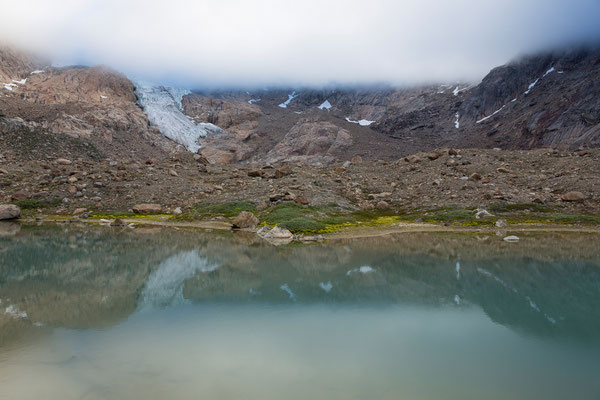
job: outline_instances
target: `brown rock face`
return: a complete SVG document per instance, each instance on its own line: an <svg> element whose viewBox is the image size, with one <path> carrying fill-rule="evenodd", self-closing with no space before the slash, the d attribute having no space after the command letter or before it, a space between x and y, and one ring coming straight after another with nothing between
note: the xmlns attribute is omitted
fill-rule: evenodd
<svg viewBox="0 0 600 400"><path fill-rule="evenodd" d="M73 158L89 156L97 158L103 155L114 158L142 153L146 155L156 156L167 150L172 150L175 146L149 125L147 117L137 105L133 85L124 75L103 67L68 67L62 68L44 67L24 55L0 48L0 83L13 82L9 90L0 85L0 134L18 134L23 131L28 132L27 140L40 152L56 156ZM20 151L19 146L14 145L16 153ZM32 157L36 156L30 152L25 156ZM17 138L7 143L21 141Z"/></svg>
<svg viewBox="0 0 600 400"><path fill-rule="evenodd" d="M0 205L0 220L7 220L19 218L21 214L20 208L18 206L10 204L2 204L4 205Z"/></svg>
<svg viewBox="0 0 600 400"><path fill-rule="evenodd" d="M333 160L335 156L351 145L353 141L352 137L348 131L340 127L328 122L313 122L304 120L297 123L275 147L268 153L267 158L270 162L284 161L324 161Z"/></svg>
<svg viewBox="0 0 600 400"><path fill-rule="evenodd" d="M227 100L203 96L198 94L191 94L186 96L182 100L182 105L184 113L190 116L197 122L206 122L211 123L236 135L238 139L245 140L258 126L258 121L263 115L262 111L255 105L250 104L246 101Z"/></svg>
<svg viewBox="0 0 600 400"><path fill-rule="evenodd" d="M156 214L162 212L162 208L160 205L156 204L137 204L132 207L132 209L135 213L142 214Z"/></svg>

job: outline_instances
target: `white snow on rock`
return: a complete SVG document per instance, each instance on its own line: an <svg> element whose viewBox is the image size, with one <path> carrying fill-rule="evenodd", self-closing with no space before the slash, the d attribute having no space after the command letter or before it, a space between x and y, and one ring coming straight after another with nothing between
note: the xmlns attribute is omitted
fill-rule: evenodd
<svg viewBox="0 0 600 400"><path fill-rule="evenodd" d="M13 83L7 83L9 84L4 84L3 86L6 90L13 91L13 88L16 87L17 87L17 85Z"/></svg>
<svg viewBox="0 0 600 400"><path fill-rule="evenodd" d="M491 114L490 115L485 117L481 119L476 121L477 125L478 124L490 118L498 113L503 109L504 109L506 105L503 105L502 107L495 111Z"/></svg>
<svg viewBox="0 0 600 400"><path fill-rule="evenodd" d="M347 117L344 119L348 122L358 124L362 126L368 126L375 122L377 121L366 120L364 119L356 121L357 120L352 120L348 117Z"/></svg>
<svg viewBox="0 0 600 400"><path fill-rule="evenodd" d="M328 100L325 100L318 108L322 110L325 109L329 111L330 110L332 106Z"/></svg>
<svg viewBox="0 0 600 400"><path fill-rule="evenodd" d="M103 99L109 98L107 97L109 96L101 95L99 96Z"/></svg>
<svg viewBox="0 0 600 400"><path fill-rule="evenodd" d="M454 90L453 89L453 94L454 96L458 96L459 92L460 92L459 90L459 86L456 86Z"/></svg>
<svg viewBox="0 0 600 400"><path fill-rule="evenodd" d="M459 120L459 115L458 111L455 115L456 119L455 120L455 128L458 129L459 129L460 125Z"/></svg>
<svg viewBox="0 0 600 400"><path fill-rule="evenodd" d="M262 99L258 98L260 99L253 99L255 98L248 100L248 103L251 104L256 103L254 102L258 102Z"/></svg>
<svg viewBox="0 0 600 400"><path fill-rule="evenodd" d="M556 68L552 67L551 68L547 70L543 76L544 77L551 73L555 71L555 69Z"/></svg>
<svg viewBox="0 0 600 400"><path fill-rule="evenodd" d="M529 88L524 92L525 95L526 93L526 95L530 93L531 89L537 84L540 78L537 79L527 87Z"/></svg>
<svg viewBox="0 0 600 400"><path fill-rule="evenodd" d="M134 81L135 91L140 103L150 122L156 125L164 136L184 146L191 152L197 152L201 147L198 142L199 138L205 137L209 134L214 134L225 133L222 129L210 123L202 123L196 124L182 112L181 103L182 97L190 92L185 89L172 88L141 81Z"/></svg>
<svg viewBox="0 0 600 400"><path fill-rule="evenodd" d="M24 85L26 83L27 79L28 78L25 78L21 80L13 80L14 83Z"/></svg>
<svg viewBox="0 0 600 400"><path fill-rule="evenodd" d="M31 72L30 75L39 74L46 72L43 70L35 70Z"/></svg>
<svg viewBox="0 0 600 400"><path fill-rule="evenodd" d="M287 100L283 103L279 104L279 107L283 108L287 108L287 107L292 100L298 96L294 90L291 94L288 94L288 100Z"/></svg>

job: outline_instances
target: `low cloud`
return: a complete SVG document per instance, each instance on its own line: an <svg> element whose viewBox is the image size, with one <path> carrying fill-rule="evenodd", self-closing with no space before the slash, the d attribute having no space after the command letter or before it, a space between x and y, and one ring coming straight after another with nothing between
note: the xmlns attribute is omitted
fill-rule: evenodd
<svg viewBox="0 0 600 400"><path fill-rule="evenodd" d="M12 44L44 54L61 63L106 64L135 77L195 87L306 85L391 83L397 85L409 85L429 82L478 81L493 67L504 63L517 55L577 42L598 40L600 36L600 0L505 0L501 1L461 0L452 1L394 0L304 0L300 1L264 0L260 1L224 0L216 1L154 0L62 0L58 2L43 0L4 3L0 37Z"/></svg>

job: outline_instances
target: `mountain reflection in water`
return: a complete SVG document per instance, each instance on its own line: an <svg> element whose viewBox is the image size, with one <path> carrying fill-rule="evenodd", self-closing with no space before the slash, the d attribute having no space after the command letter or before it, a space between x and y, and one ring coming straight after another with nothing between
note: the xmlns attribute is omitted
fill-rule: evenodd
<svg viewBox="0 0 600 400"><path fill-rule="evenodd" d="M394 398L401 392L408 396L458 398L477 395L467 387L454 387L445 379L477 376L481 380L470 389L494 388L496 395L479 398L559 398L576 392L561 392L553 385L543 388L544 378L553 374L579 382L580 399L599 392L600 349L600 259L598 234L522 235L520 243L507 243L490 234L408 234L305 245L271 246L255 236L244 234L210 234L159 229L118 232L108 229L22 227L21 231L0 238L0 389L24 399L38 394L27 382L27 374L43 380L61 370L89 391L88 398L168 397L173 385L179 386L177 398L192 398L194 393L223 398L262 398L343 397ZM52 389L45 398L70 398L46 381ZM198 373L214 380L199 392ZM440 393L424 384L431 377L438 378ZM502 374L512 380L513 388L501 389ZM227 376L238 379L237 385L226 384ZM494 376L484 374L483 365L492 369ZM348 380L357 381L341 389Z"/></svg>

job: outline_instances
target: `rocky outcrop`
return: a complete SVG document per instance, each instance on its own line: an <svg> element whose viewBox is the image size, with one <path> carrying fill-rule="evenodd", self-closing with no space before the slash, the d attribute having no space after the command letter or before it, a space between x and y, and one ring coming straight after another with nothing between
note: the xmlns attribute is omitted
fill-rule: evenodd
<svg viewBox="0 0 600 400"><path fill-rule="evenodd" d="M331 161L346 148L352 145L353 141L352 137L348 131L340 127L328 122L317 122L306 120L302 120L297 123L275 147L268 153L267 158L270 162L283 161Z"/></svg>
<svg viewBox="0 0 600 400"><path fill-rule="evenodd" d="M246 101L227 100L203 96L198 94L191 94L182 97L182 105L184 113L193 118L196 122L200 123L204 122L213 124L227 131L236 135L238 139L243 140L247 139L252 132L258 128L258 121L264 114L257 105L250 104Z"/></svg>

